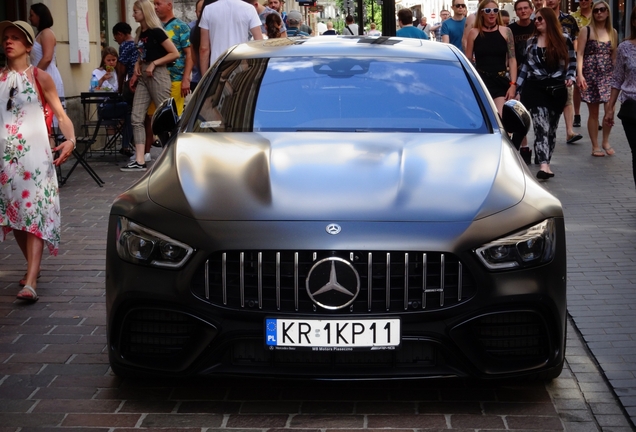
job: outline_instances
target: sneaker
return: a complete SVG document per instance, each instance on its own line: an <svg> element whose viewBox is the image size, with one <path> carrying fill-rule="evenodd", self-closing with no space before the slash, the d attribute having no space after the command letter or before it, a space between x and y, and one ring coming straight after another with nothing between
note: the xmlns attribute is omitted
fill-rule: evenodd
<svg viewBox="0 0 636 432"><path fill-rule="evenodd" d="M151 154L149 153L145 153L144 157L144 161L147 162L151 161L152 160L151 158Z"/></svg>
<svg viewBox="0 0 636 432"><path fill-rule="evenodd" d="M580 115L574 115L573 127L580 127L581 125L581 119Z"/></svg>
<svg viewBox="0 0 636 432"><path fill-rule="evenodd" d="M129 159L131 161L135 161L136 159L136 153L133 151Z"/></svg>
<svg viewBox="0 0 636 432"><path fill-rule="evenodd" d="M147 171L147 165L145 164L142 165L135 161L134 161L125 166L120 168L120 171L124 172L139 171Z"/></svg>

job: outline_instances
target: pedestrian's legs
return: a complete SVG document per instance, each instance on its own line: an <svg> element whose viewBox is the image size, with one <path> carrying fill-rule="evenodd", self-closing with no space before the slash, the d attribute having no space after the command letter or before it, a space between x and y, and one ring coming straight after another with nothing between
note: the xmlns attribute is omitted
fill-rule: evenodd
<svg viewBox="0 0 636 432"><path fill-rule="evenodd" d="M150 95L156 107L157 107L165 100L171 97L171 84L169 72L165 66L155 67L153 71L153 79L148 81L148 87Z"/></svg>
<svg viewBox="0 0 636 432"><path fill-rule="evenodd" d="M42 239L31 233L24 231L14 229L13 232L17 242L27 262L27 273L25 279L25 285L30 285L34 290L37 285L37 277L40 271L41 262L42 258L44 243Z"/></svg>
<svg viewBox="0 0 636 432"><path fill-rule="evenodd" d="M632 155L632 165L634 180L636 186L636 124L632 121L628 121L622 120L622 123L628 143L630 147ZM604 128L605 130L606 124Z"/></svg>
<svg viewBox="0 0 636 432"><path fill-rule="evenodd" d="M613 126L605 124L604 126L603 124L602 135L602 147L609 155L614 154L613 150L609 142L609 137ZM604 112L607 112L608 106L607 102L604 105ZM611 151L609 150L612 149Z"/></svg>
<svg viewBox="0 0 636 432"><path fill-rule="evenodd" d="M568 102L565 106L563 112L563 116L565 121L566 129L566 139L568 139L575 134L573 127L574 113L574 109L572 101L573 88L568 86Z"/></svg>
<svg viewBox="0 0 636 432"><path fill-rule="evenodd" d="M573 126L576 127L580 127L580 115L581 97L579 89L575 84L573 87L573 97L574 115L574 119Z"/></svg>
<svg viewBox="0 0 636 432"><path fill-rule="evenodd" d="M154 142L154 137L152 131L151 115L146 115L146 118L144 122L146 132L145 149L144 148L145 153L149 153L152 146L153 140Z"/></svg>
<svg viewBox="0 0 636 432"><path fill-rule="evenodd" d="M148 81L152 81L152 78L142 77L139 79L133 102L133 106L131 115L131 119L136 156L136 162L142 165L145 164L144 156L145 140L145 133L144 122L146 114L151 98L148 87ZM142 75L146 72L142 71Z"/></svg>
<svg viewBox="0 0 636 432"><path fill-rule="evenodd" d="M549 164L549 148L548 137L550 126L548 110L546 107L534 107L530 109L531 116L533 120L533 126L535 138L534 147L536 157L539 164Z"/></svg>
<svg viewBox="0 0 636 432"><path fill-rule="evenodd" d="M587 125L588 132L592 145L592 152L602 152L598 144L598 130L599 118L598 120L600 103L587 103L589 114Z"/></svg>
<svg viewBox="0 0 636 432"><path fill-rule="evenodd" d="M170 74L165 66L157 67L153 70L153 79L148 81L148 87L150 96L156 108L165 100L171 97L171 88L172 84L170 80ZM154 140L153 139L150 117L148 117L147 126L149 130L145 143L145 151L149 152L151 146Z"/></svg>
<svg viewBox="0 0 636 432"><path fill-rule="evenodd" d="M548 118L549 126L547 140L548 138L548 156L547 161L549 165L552 155L556 146L556 136L560 117L562 113L552 111L546 108ZM549 167L547 172L550 172Z"/></svg>

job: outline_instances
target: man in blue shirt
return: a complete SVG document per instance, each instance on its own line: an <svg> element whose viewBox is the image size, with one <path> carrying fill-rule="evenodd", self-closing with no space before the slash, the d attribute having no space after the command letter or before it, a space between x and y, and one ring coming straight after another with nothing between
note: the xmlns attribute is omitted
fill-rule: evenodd
<svg viewBox="0 0 636 432"><path fill-rule="evenodd" d="M424 39L428 40L429 38L422 30L418 28L413 26L413 18L412 11L408 8L402 8L397 12L400 27L402 27L396 32L396 36L400 37L409 38Z"/></svg>
<svg viewBox="0 0 636 432"><path fill-rule="evenodd" d="M462 41L467 10L464 0L453 0L452 11L453 9L453 16L442 23L441 33L442 37L442 42L446 43L450 43L454 45L463 52Z"/></svg>

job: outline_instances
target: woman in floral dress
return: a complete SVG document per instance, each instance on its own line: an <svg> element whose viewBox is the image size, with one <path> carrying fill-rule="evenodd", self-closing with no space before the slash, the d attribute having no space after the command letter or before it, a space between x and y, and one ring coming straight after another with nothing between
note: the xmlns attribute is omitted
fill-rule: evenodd
<svg viewBox="0 0 636 432"><path fill-rule="evenodd" d="M614 150L609 143L609 137L611 130L611 126L606 126L603 130L602 149L598 143L599 111L600 103L604 104L604 113L608 110L607 104L610 98L611 90L611 80L615 50L617 46L617 32L613 29L609 5L604 1L596 1L592 7L593 17L590 25L582 28L578 37L577 60L577 84L580 90L582 100L587 103L589 114L587 125L588 131L592 144L592 156L601 157L615 154Z"/></svg>
<svg viewBox="0 0 636 432"><path fill-rule="evenodd" d="M60 238L60 209L57 180L54 167L66 161L73 151L75 144L75 136L72 123L65 113L57 94L54 81L46 72L29 65L29 53L32 49L35 37L31 26L23 21L2 21L0 25L0 33L7 64L0 72L0 185L0 224L3 234L2 241L11 230L27 262L27 272L20 284L24 286L16 298L29 301L37 301L36 288L45 241L51 254L57 255ZM42 96L58 119L61 131L68 139L52 150L60 153L54 161L52 156L41 101Z"/></svg>

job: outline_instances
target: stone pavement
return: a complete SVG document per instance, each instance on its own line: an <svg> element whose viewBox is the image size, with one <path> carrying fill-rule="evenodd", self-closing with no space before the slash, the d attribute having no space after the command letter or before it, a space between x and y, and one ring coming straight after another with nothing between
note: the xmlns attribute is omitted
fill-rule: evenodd
<svg viewBox="0 0 636 432"><path fill-rule="evenodd" d="M631 165L631 152L619 119L610 136L610 143L617 153L610 157L592 157L586 124L588 111L582 103L582 127L577 129L585 138L573 145L564 144L565 132L562 120L559 130L559 143L551 164L555 177L544 184L559 197L565 208L568 256L568 310L575 324L631 419L636 423L636 193Z"/></svg>
<svg viewBox="0 0 636 432"><path fill-rule="evenodd" d="M570 147L559 143L552 165L557 177L546 183L565 203L568 229L570 312L578 329L569 324L566 366L562 375L550 383L481 383L469 381L427 381L334 383L207 379L185 380L123 380L110 373L106 353L104 287L106 230L109 207L115 197L141 174L120 172L114 161L95 158L90 161L107 185L100 189L80 166L62 190L63 238L59 257L45 256L38 288L41 300L32 306L16 302L17 284L25 269L24 261L11 235L0 246L0 431L118 431L151 430L263 432L347 432L359 429L389 429L393 432L453 429L463 431L511 430L626 431L635 430L620 401L634 418L636 325L631 311L634 250L636 196L629 166L629 150L619 127L612 140L617 156L591 159L588 141Z"/></svg>

